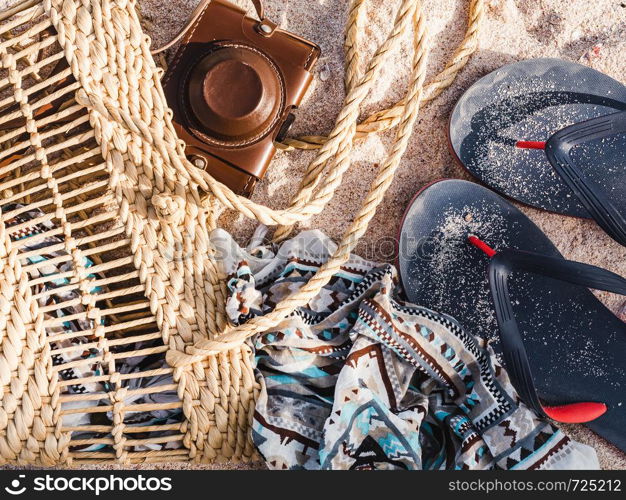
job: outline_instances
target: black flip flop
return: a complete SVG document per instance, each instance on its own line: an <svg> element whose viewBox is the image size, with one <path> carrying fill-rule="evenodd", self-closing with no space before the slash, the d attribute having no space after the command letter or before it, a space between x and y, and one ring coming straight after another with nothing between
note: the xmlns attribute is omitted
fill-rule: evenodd
<svg viewBox="0 0 626 500"><path fill-rule="evenodd" d="M594 219L612 238L626 246L626 86L602 73L582 65L557 59L533 59L507 65L485 76L468 89L455 106L450 119L449 136L451 149L461 164L476 178L498 192L525 204L560 214Z"/></svg>
<svg viewBox="0 0 626 500"><path fill-rule="evenodd" d="M503 358L512 381L523 400L538 413L560 421L583 423L626 452L626 326L589 291L589 287L626 294L626 280L612 273L593 266L567 261L539 228L519 210L497 194L477 184L460 180L442 180L428 186L417 195L405 214L400 231L398 265L403 286L409 301L455 317L469 333L492 340L496 353Z"/></svg>

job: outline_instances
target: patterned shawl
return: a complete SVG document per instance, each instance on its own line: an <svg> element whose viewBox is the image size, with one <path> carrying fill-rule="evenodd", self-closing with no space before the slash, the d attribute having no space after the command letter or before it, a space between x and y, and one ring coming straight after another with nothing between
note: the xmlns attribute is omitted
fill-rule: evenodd
<svg viewBox="0 0 626 500"><path fill-rule="evenodd" d="M487 342L466 334L454 318L417 306L396 301L396 271L393 266L373 263L354 256L307 307L300 308L274 331L258 336L254 342L257 377L262 387L253 422L253 441L271 469L590 469L599 467L594 449L571 440L553 424L538 417L522 403ZM335 245L319 231L306 231L277 248L261 247L244 251L221 229L211 235L224 271L230 275L227 311L234 325L272 309L276 303L306 282L335 249Z"/></svg>

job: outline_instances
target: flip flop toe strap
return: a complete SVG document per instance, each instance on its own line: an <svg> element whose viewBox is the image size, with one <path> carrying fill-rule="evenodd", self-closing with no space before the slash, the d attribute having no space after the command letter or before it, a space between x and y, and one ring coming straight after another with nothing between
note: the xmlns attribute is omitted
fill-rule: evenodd
<svg viewBox="0 0 626 500"><path fill-rule="evenodd" d="M512 272L519 271L541 275L573 284L610 292L626 295L626 280L614 273L594 266L568 260L515 250L508 249L494 254L489 264L489 281L495 307L504 359L512 383L525 403L539 414L561 422L572 423L583 423L596 419L607 411L607 405L599 402L581 402L556 406L543 406L538 398L526 350L514 314L508 288L508 278Z"/></svg>
<svg viewBox="0 0 626 500"><path fill-rule="evenodd" d="M620 134L626 133L626 111L622 111L575 124L556 132L545 144L545 152L548 159L553 168L577 197L585 208L602 229L620 244L626 246L626 216L612 203L604 189L596 183L591 181L573 161L570 154L573 148L582 144L607 138Z"/></svg>

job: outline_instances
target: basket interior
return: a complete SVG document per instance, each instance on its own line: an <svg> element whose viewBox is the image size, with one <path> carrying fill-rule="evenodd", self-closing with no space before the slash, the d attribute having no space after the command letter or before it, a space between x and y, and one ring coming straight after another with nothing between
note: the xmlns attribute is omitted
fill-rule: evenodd
<svg viewBox="0 0 626 500"><path fill-rule="evenodd" d="M86 110L74 100L78 85L66 63L55 32L41 7L32 7L0 25L0 212L0 219L5 235L6 247L22 266L9 284L17 288L13 301L23 300L30 309L32 326L39 337L34 349L34 359L45 358L58 383L51 385L49 398L56 412L56 429L71 436L69 451L72 462L105 462L182 461L190 451L182 445L185 425L180 398L164 355L166 350L130 250L130 240L118 217L119 205L109 186L109 172L94 137ZM12 367L11 378L26 384L34 369L24 374L22 363Z"/></svg>

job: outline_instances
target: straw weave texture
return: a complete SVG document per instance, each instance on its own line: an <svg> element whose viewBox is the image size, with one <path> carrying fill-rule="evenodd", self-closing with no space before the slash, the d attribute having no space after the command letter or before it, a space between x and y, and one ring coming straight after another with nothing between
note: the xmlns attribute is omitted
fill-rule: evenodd
<svg viewBox="0 0 626 500"><path fill-rule="evenodd" d="M358 60L358 36L363 36L362 0L352 0L346 39L346 100L329 137L311 136L287 141L285 146L319 149L302 182L300 192L287 209L270 209L241 197L186 161L183 144L176 138L160 83L162 72L150 56L150 40L143 34L133 0L29 0L0 14L0 381L3 390L0 411L0 463L72 466L92 462L128 462L248 460L256 458L249 431L257 390L248 338L276 326L296 308L307 303L345 262L370 221L389 186L410 137L420 106L437 96L452 81L476 47L478 29L483 13L483 0L471 0L467 35L445 70L428 85L424 85L428 44L425 18L418 0L402 0L392 31L360 75ZM219 208L234 209L267 225L278 226L274 239L286 238L293 225L322 212L349 166L353 143L365 134L396 127L395 143L334 255L303 288L266 315L234 328L226 322L224 277L216 266L209 237ZM400 103L357 124L359 112L387 55L409 30L413 33L414 49L408 93ZM124 362L141 356L163 361L160 367L128 372L119 370ZM148 425L137 420L136 415L179 410L180 420ZM175 391L175 401L159 402L158 394ZM69 356L78 349L92 354L77 359ZM67 380L68 369L80 375Z"/></svg>

